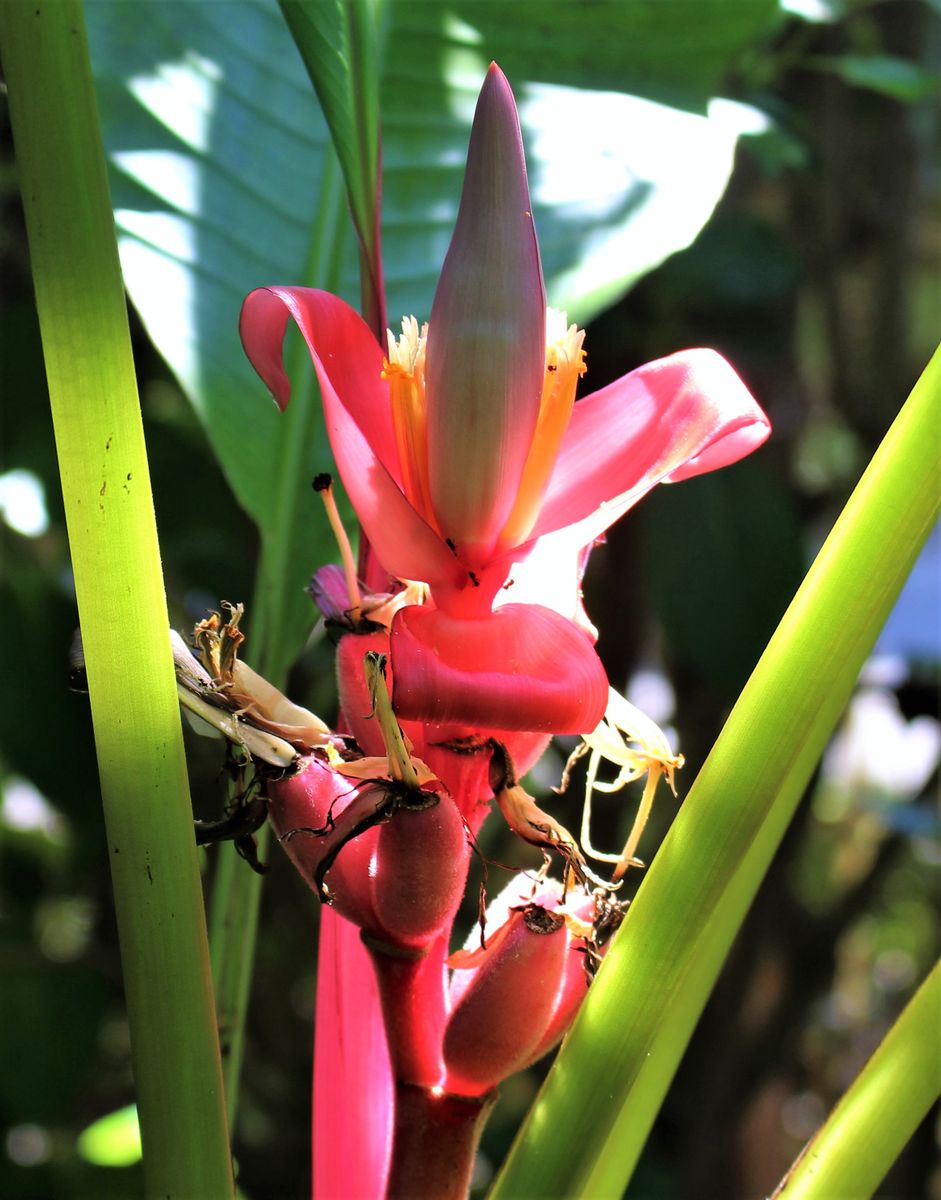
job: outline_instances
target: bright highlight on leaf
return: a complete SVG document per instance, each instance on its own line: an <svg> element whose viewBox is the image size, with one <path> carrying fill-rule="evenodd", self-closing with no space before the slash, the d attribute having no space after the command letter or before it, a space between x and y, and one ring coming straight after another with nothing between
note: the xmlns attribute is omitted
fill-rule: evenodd
<svg viewBox="0 0 941 1200"><path fill-rule="evenodd" d="M94 1122L81 1132L77 1140L77 1152L86 1161L97 1166L118 1168L131 1166L141 1159L141 1140L136 1105L130 1105L105 1115Z"/></svg>

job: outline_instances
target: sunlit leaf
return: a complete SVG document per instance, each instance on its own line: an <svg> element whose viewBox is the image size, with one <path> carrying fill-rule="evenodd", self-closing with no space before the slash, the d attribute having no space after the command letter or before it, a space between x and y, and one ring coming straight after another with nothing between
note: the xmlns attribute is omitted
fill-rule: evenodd
<svg viewBox="0 0 941 1200"><path fill-rule="evenodd" d="M490 1194L496 1200L525 1195L584 1197L621 1196L722 964L873 645L939 513L933 434L941 417L941 351L939 347L880 446L768 644L645 877L584 1004ZM858 1146L866 1186L850 1187L849 1195L872 1195L886 1162Z"/></svg>
<svg viewBox="0 0 941 1200"><path fill-rule="evenodd" d="M77 1140L77 1149L80 1156L88 1162L98 1166L113 1167L128 1167L141 1159L141 1141L136 1106L130 1105L104 1115L82 1131Z"/></svg>
<svg viewBox="0 0 941 1200"><path fill-rule="evenodd" d="M359 295L356 246L325 124L296 50L274 0L203 4L150 0L134 5L89 5L88 16L127 288L150 334L194 404L237 497L269 539L281 538L288 641L298 644L314 615L301 589L322 557L315 531L323 528L305 481L330 465L325 440L313 417L297 429L280 418L243 358L236 331L240 301L251 288L266 283L304 283L334 288L355 304ZM694 238L726 187L738 133L762 127L758 113L722 101L704 116L589 86L626 87L703 108L737 54L776 14L768 0L719 0L695 7L662 5L549 5L535 22L528 6L391 4L384 33L383 114L383 245L390 318L409 312L426 317L455 216L473 104L490 57L512 64L531 167L532 189L550 300L583 321L645 272ZM546 29L566 34L547 57ZM570 9L584 18L573 26Z"/></svg>

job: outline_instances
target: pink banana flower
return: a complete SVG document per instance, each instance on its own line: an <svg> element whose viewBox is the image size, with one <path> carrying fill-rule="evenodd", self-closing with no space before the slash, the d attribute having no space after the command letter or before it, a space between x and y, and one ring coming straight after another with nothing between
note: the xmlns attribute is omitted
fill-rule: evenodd
<svg viewBox="0 0 941 1200"><path fill-rule="evenodd" d="M640 368L593 394L575 401L576 384L584 369L581 332L547 307L518 119L510 86L496 64L491 66L478 101L456 227L425 330L411 317L383 353L362 319L343 300L318 289L277 286L254 290L244 302L240 330L247 355L283 410L291 394L280 351L288 318L297 323L310 351L319 381L331 445L343 483L371 545L391 578L427 583L431 601L399 608L390 627L395 709L400 718L487 730L587 732L600 722L607 700L607 680L588 633L575 622L579 554L657 483L680 480L736 462L768 437L770 423L728 362L711 350L686 350ZM514 604L512 587L527 591L527 560L546 564L546 550L569 579L565 595Z"/></svg>
<svg viewBox="0 0 941 1200"><path fill-rule="evenodd" d="M579 596L587 551L605 529L658 483L678 481L737 461L766 440L769 422L729 364L711 350L687 350L639 368L594 394L575 400L584 369L583 333L547 306L518 119L509 83L494 64L486 75L475 116L459 213L426 328L410 317L383 348L347 303L321 290L284 286L255 289L244 302L240 330L247 355L283 410L291 397L281 349L288 320L294 319L307 343L319 381L328 434L339 473L374 553L392 581L422 583L388 605L388 630L360 624L339 643L339 669L345 723L367 754L379 753L361 668L365 649L388 653L395 714L435 782L437 806L347 837L386 795L374 776L343 787L318 761L273 790L274 818L284 832L307 827L287 843L290 854L321 896L328 867L337 910L324 913L318 1010L315 1197L397 1194L417 1162L433 1195L460 1191L441 1129L463 1127L468 1171L474 1131L500 1078L543 1052L561 1035L583 995L581 960L572 943L584 914L562 910L549 892L509 913L488 948L447 976L447 931L464 869L455 813L475 831L488 810L492 745L504 747L508 772L534 761L550 733L589 733L600 724L608 702L608 685ZM445 844L455 877L421 892L422 905L412 911L409 895L426 866L419 847L405 836L410 821ZM539 1021L505 994L539 985ZM377 868L387 860L411 861L401 893ZM348 1098L367 1090L372 1098L360 1121ZM348 916L366 933L371 963ZM506 1018L489 1022L494 1001Z"/></svg>

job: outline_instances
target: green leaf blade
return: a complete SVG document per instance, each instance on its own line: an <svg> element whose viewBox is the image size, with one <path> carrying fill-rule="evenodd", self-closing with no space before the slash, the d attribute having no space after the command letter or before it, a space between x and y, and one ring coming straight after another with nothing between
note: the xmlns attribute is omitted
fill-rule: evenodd
<svg viewBox="0 0 941 1200"><path fill-rule="evenodd" d="M915 103L925 100L941 91L941 75L910 60L890 55L855 55L847 54L836 57L816 57L809 59L807 65L834 75L848 85L872 91L904 103Z"/></svg>
<svg viewBox="0 0 941 1200"><path fill-rule="evenodd" d="M838 1194L864 1198L872 1195L911 1136L941 1094L941 963L937 964L819 1130L815 1134L774 1193L773 1200L828 1200Z"/></svg>
<svg viewBox="0 0 941 1200"><path fill-rule="evenodd" d="M89 687L132 1046L148 1195L233 1195L233 1185L205 925L155 519L124 297L81 5L73 2L18 4L0 3L0 36L17 154Z"/></svg>
<svg viewBox="0 0 941 1200"><path fill-rule="evenodd" d="M379 339L383 338L386 323L380 240L380 148L378 88L379 66L377 21L379 6L377 0L280 0L281 8L317 94L344 177L349 205L360 244L362 312Z"/></svg>
<svg viewBox="0 0 941 1200"><path fill-rule="evenodd" d="M855 681L940 510L936 476L938 430L941 426L941 349L935 355L863 477L761 659L644 880L580 1014L492 1191L492 1200L520 1195L620 1197L725 957Z"/></svg>

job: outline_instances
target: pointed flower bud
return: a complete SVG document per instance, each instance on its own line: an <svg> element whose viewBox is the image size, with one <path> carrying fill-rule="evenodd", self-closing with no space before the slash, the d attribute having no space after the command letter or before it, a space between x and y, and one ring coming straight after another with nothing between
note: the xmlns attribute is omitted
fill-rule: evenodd
<svg viewBox="0 0 941 1200"><path fill-rule="evenodd" d="M496 64L491 65L479 98L471 135L463 192L455 230L434 297L426 353L427 445L430 498L442 534L456 543L465 562L474 565L486 560L511 512L540 411L545 365L546 302L518 118L510 85Z"/></svg>

